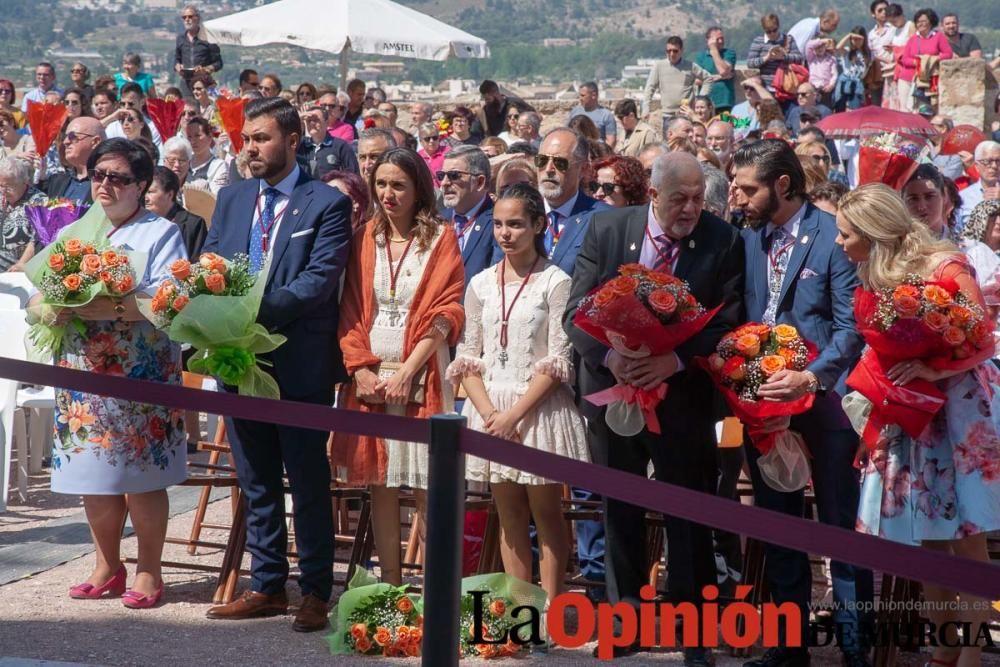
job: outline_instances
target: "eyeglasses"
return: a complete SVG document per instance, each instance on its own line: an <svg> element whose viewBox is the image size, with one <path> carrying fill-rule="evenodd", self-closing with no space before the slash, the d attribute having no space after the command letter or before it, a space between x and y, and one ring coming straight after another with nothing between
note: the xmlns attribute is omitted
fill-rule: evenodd
<svg viewBox="0 0 1000 667"><path fill-rule="evenodd" d="M680 53L680 49L674 48L672 49L666 49L666 53L671 54L673 54Z"/></svg>
<svg viewBox="0 0 1000 667"><path fill-rule="evenodd" d="M599 191L603 192L605 197L610 197L614 192L617 187L617 185L613 183L600 183L595 181L590 183L589 184L589 191L595 194Z"/></svg>
<svg viewBox="0 0 1000 667"><path fill-rule="evenodd" d="M552 156L543 154L539 154L534 157L534 163L537 169L545 169L550 161L559 172L566 172L570 165L570 160L564 157Z"/></svg>
<svg viewBox="0 0 1000 667"><path fill-rule="evenodd" d="M92 134L70 131L65 134L64 138L64 142L75 143L82 140L86 138L91 138L97 135Z"/></svg>
<svg viewBox="0 0 1000 667"><path fill-rule="evenodd" d="M516 120L519 118L519 114L510 114L506 116L508 120L514 119L512 120Z"/></svg>
<svg viewBox="0 0 1000 667"><path fill-rule="evenodd" d="M81 105L81 101L77 99L78 100L68 99L64 99L63 101L63 105L66 106L77 106Z"/></svg>
<svg viewBox="0 0 1000 667"><path fill-rule="evenodd" d="M823 154L818 154L808 156L815 161L820 162L828 163L831 159L829 155Z"/></svg>
<svg viewBox="0 0 1000 667"><path fill-rule="evenodd" d="M72 68L70 73L86 73L87 71L86 69L82 68Z"/></svg>
<svg viewBox="0 0 1000 667"><path fill-rule="evenodd" d="M8 94L12 96L13 96L14 92L13 89L7 88L0 88L0 94Z"/></svg>
<svg viewBox="0 0 1000 667"><path fill-rule="evenodd" d="M177 166L189 164L191 162L185 158L172 157L168 157L164 159L164 164L168 166Z"/></svg>
<svg viewBox="0 0 1000 667"><path fill-rule="evenodd" d="M440 141L440 137L436 135L430 135L426 136L421 136L420 139L421 141L428 142Z"/></svg>
<svg viewBox="0 0 1000 667"><path fill-rule="evenodd" d="M814 93L812 91L808 91L806 92L797 92L797 96L800 97L805 97L810 95Z"/></svg>
<svg viewBox="0 0 1000 667"><path fill-rule="evenodd" d="M121 120L121 124L134 124L140 122L138 118L130 115L125 115Z"/></svg>
<svg viewBox="0 0 1000 667"><path fill-rule="evenodd" d="M983 166L1000 167L1000 158L990 158L988 159L982 159L976 161Z"/></svg>
<svg viewBox="0 0 1000 667"><path fill-rule="evenodd" d="M436 171L435 176L438 181L444 181L446 177L450 182L456 182L460 180L463 175L472 175L471 172L456 170L450 170L448 171Z"/></svg>
<svg viewBox="0 0 1000 667"><path fill-rule="evenodd" d="M98 169L90 169L88 172L89 177L93 183L100 185L106 182L115 187L124 187L137 182L134 177L105 171Z"/></svg>

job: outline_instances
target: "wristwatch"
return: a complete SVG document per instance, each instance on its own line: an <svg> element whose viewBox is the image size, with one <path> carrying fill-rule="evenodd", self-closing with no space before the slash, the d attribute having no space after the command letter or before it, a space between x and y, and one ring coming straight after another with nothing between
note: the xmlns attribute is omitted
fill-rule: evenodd
<svg viewBox="0 0 1000 667"><path fill-rule="evenodd" d="M820 388L818 379L815 374L810 371L804 371L809 376L810 380L807 386L807 391L814 394L817 393Z"/></svg>
<svg viewBox="0 0 1000 667"><path fill-rule="evenodd" d="M121 300L115 300L114 303L113 309L119 320L120 320L125 313L126 312L126 308L124 304Z"/></svg>

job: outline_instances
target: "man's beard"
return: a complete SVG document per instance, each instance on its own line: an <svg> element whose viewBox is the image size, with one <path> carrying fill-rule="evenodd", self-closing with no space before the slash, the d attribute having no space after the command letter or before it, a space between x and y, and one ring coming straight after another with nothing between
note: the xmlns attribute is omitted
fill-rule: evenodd
<svg viewBox="0 0 1000 667"><path fill-rule="evenodd" d="M746 214L747 221L753 229L758 229L763 225L771 221L773 214L777 211L780 206L780 201L777 193L772 183L768 188L769 194L769 199L766 208L757 216L751 215L748 210L744 209Z"/></svg>
<svg viewBox="0 0 1000 667"><path fill-rule="evenodd" d="M442 192L442 202L449 208L454 208L458 204L461 199L460 193L453 193L447 194Z"/></svg>
<svg viewBox="0 0 1000 667"><path fill-rule="evenodd" d="M558 199L563 193L563 188L561 184L559 185L544 181L539 181L538 186L539 193L547 200Z"/></svg>
<svg viewBox="0 0 1000 667"><path fill-rule="evenodd" d="M255 178L259 178L264 180L268 180L280 174L286 168L288 161L286 155L282 154L275 159L275 162L264 162L264 168L255 170L253 160L250 164L251 173Z"/></svg>

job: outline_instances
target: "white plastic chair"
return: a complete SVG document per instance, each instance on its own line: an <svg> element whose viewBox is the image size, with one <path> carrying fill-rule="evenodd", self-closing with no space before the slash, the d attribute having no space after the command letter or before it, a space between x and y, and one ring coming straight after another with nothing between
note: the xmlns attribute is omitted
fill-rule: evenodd
<svg viewBox="0 0 1000 667"><path fill-rule="evenodd" d="M55 406L54 390L50 387L40 388L24 387L13 381L0 379L0 406L3 446L0 452L3 479L0 488L0 511L5 511L9 488L11 454L15 446L18 452L17 487L22 500L26 499L28 474L40 472L46 445L51 443L52 418ZM25 338L28 328L25 318L25 309L33 288L24 273L0 273L0 332L0 356L22 360L26 359ZM27 423L28 410L33 411L29 438Z"/></svg>

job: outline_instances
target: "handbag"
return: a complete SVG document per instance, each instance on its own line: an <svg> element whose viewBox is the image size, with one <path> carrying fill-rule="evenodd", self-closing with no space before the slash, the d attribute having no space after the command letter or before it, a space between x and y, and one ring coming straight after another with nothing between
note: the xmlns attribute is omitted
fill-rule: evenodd
<svg viewBox="0 0 1000 667"><path fill-rule="evenodd" d="M425 400L425 386L428 366L424 365L411 380L410 394L406 402L411 403L423 404ZM394 362L382 361L374 372L377 375L379 382L386 381L402 368L402 362ZM376 404L383 404L384 400L380 399L374 400L361 399L358 395L359 400L364 400L364 402ZM357 395L358 389L356 385L355 390Z"/></svg>

